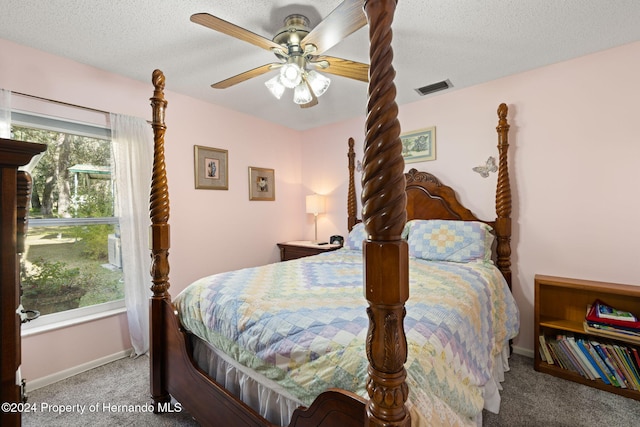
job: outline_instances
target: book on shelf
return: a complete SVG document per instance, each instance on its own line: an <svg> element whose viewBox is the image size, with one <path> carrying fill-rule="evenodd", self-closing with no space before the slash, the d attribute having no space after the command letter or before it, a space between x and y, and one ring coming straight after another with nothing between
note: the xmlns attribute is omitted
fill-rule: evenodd
<svg viewBox="0 0 640 427"><path fill-rule="evenodd" d="M545 346L548 353L543 359L547 358L552 361L547 363L556 365L560 367L574 372L587 379L594 380L601 377L599 372L591 363L579 347L575 337L559 334L554 337L545 337L543 334L540 338L540 344Z"/></svg>
<svg viewBox="0 0 640 427"><path fill-rule="evenodd" d="M588 342L582 339L578 339L576 342L580 350L581 350L596 373L596 377L601 379L606 384L610 384L610 382L607 375L603 369L602 363L599 363L591 352L588 346Z"/></svg>
<svg viewBox="0 0 640 427"><path fill-rule="evenodd" d="M632 390L638 390L629 371L627 366L624 361L621 357L618 350L614 344L605 344L605 346L611 356L615 366L619 369L620 374L627 385L628 388Z"/></svg>
<svg viewBox="0 0 640 427"><path fill-rule="evenodd" d="M639 374L640 372L640 351L638 351L638 349L632 347L631 350L632 353L634 357L634 360L638 369Z"/></svg>
<svg viewBox="0 0 640 427"><path fill-rule="evenodd" d="M583 376L592 380L600 378L600 376L598 373L586 357L586 356L579 347L573 335L568 335L563 338L567 343L570 351L571 351L581 368L584 373Z"/></svg>
<svg viewBox="0 0 640 427"><path fill-rule="evenodd" d="M612 346L618 357L621 365L625 372L628 381L632 388L636 390L640 390L640 379L636 375L635 370L631 364L629 359L626 354L626 347L613 344Z"/></svg>
<svg viewBox="0 0 640 427"><path fill-rule="evenodd" d="M640 330L638 329L624 327L622 326L610 325L602 323L594 322L585 319L584 323L585 323L594 330L597 330L614 332L622 336L636 337L640 339Z"/></svg>
<svg viewBox="0 0 640 427"><path fill-rule="evenodd" d="M596 300L591 306L586 315L586 320L593 323L621 327L633 331L640 332L640 323L634 314L626 311L619 310L605 304L600 300Z"/></svg>
<svg viewBox="0 0 640 427"><path fill-rule="evenodd" d="M598 366L602 373L601 379L607 384L616 385L616 379L614 375L600 355L595 349L591 343L591 342L585 339L586 340L580 340L588 351L592 357L592 359L597 366Z"/></svg>
<svg viewBox="0 0 640 427"><path fill-rule="evenodd" d="M610 358L610 357L603 347L601 347L600 343L595 341L590 341L611 372L612 373L611 382L616 386L622 388L627 388L626 384L621 377L619 371L615 367Z"/></svg>
<svg viewBox="0 0 640 427"><path fill-rule="evenodd" d="M552 357L555 362L555 364L564 369L574 370L572 366L570 368L566 363L564 357L557 346L557 344L553 338L549 338L547 341L547 344L550 351Z"/></svg>
<svg viewBox="0 0 640 427"><path fill-rule="evenodd" d="M591 337L579 334L565 333L567 334L539 335L540 351L540 359L546 363L575 373L586 379L593 380L601 380L604 384L640 392L640 348L617 341L597 341Z"/></svg>
<svg viewBox="0 0 640 427"><path fill-rule="evenodd" d="M633 325L640 325L640 322L624 321L617 321L610 319L605 319L598 317L598 310L595 306L602 305L601 301L597 300L592 304L587 306L587 311L583 325L583 330L587 333L604 337L622 340L636 344L640 344L640 330Z"/></svg>
<svg viewBox="0 0 640 427"><path fill-rule="evenodd" d="M584 332L605 337L616 339L624 340L636 344L640 344L640 334L609 326L596 324L586 321L583 324Z"/></svg>
<svg viewBox="0 0 640 427"><path fill-rule="evenodd" d="M634 351L638 352L635 348L630 348L622 347L625 352L625 355L628 357L629 363L637 380L640 384L640 362L639 364L637 360L636 362L633 352Z"/></svg>
<svg viewBox="0 0 640 427"><path fill-rule="evenodd" d="M564 335L557 335L556 340L560 349L564 354L569 362L577 373L586 378L589 378L588 374L586 373L584 368L578 360L569 345Z"/></svg>
<svg viewBox="0 0 640 427"><path fill-rule="evenodd" d="M547 363L550 364L555 364L555 363L549 349L544 335L540 335L539 338L539 347L541 354L541 359Z"/></svg>
<svg viewBox="0 0 640 427"><path fill-rule="evenodd" d="M606 319L617 320L628 322L637 322L637 318L631 313L626 311L616 309L605 304L598 300L597 299L595 304L597 317Z"/></svg>
<svg viewBox="0 0 640 427"><path fill-rule="evenodd" d="M566 354L564 350L561 349L560 344L556 339L552 337L548 337L547 342L554 356L554 359L559 366L564 369L579 373L575 366L570 360Z"/></svg>

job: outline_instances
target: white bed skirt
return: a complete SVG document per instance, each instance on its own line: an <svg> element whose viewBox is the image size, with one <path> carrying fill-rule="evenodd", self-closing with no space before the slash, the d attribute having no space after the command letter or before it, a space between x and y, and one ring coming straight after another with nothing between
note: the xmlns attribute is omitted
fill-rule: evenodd
<svg viewBox="0 0 640 427"><path fill-rule="evenodd" d="M205 371L209 376L248 405L271 423L282 426L287 426L295 409L303 404L275 382L244 366L235 361L203 340L191 335L194 352L193 357L199 367ZM484 389L485 401L484 408L493 413L498 413L500 405L500 396L499 392L502 388L500 384L504 379L504 372L509 370L508 358L510 353L507 345L502 353L497 356L494 363L493 380L488 382ZM475 421L478 426L482 426L482 414L480 413Z"/></svg>
<svg viewBox="0 0 640 427"><path fill-rule="evenodd" d="M257 412L271 423L282 426L287 426L295 409L303 404L292 396L283 388L275 382L252 370L240 364L205 341L191 334L194 352L193 357L199 367L205 371L210 377Z"/></svg>

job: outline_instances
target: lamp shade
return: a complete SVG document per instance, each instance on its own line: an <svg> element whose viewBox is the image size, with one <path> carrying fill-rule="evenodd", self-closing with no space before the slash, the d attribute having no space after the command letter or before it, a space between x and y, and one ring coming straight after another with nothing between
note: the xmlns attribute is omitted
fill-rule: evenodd
<svg viewBox="0 0 640 427"><path fill-rule="evenodd" d="M325 93L329 86L331 81L329 78L319 73L314 70L310 70L307 75L307 79L315 95L318 97L322 96Z"/></svg>
<svg viewBox="0 0 640 427"><path fill-rule="evenodd" d="M280 82L280 75L276 75L276 76L270 79L266 82L265 83L266 86L270 91L277 99L281 98L285 90L285 86Z"/></svg>
<svg viewBox="0 0 640 427"><path fill-rule="evenodd" d="M303 82L294 88L294 102L297 104L306 104L312 101L312 96L310 91L306 84Z"/></svg>
<svg viewBox="0 0 640 427"><path fill-rule="evenodd" d="M306 212L312 214L320 214L325 212L325 196L316 194L306 196Z"/></svg>

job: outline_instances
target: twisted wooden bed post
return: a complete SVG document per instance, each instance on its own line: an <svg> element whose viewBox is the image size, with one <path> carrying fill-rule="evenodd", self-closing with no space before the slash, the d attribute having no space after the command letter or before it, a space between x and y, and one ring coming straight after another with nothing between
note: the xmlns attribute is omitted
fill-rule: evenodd
<svg viewBox="0 0 640 427"><path fill-rule="evenodd" d="M354 138L349 138L348 143L348 169L349 173L348 194L347 204L348 222L348 229L350 232L358 221L357 216L357 210L355 186L354 176L355 166Z"/></svg>
<svg viewBox="0 0 640 427"><path fill-rule="evenodd" d="M498 133L499 168L496 193L496 216L495 226L497 241L497 260L496 265L503 274L510 289L512 285L511 268L511 249L510 245L511 233L511 210L512 206L511 191L508 167L508 134L510 126L507 121L508 106L503 103L499 105L497 112L499 119L496 129Z"/></svg>
<svg viewBox="0 0 640 427"><path fill-rule="evenodd" d="M408 245L401 237L406 221L406 203L404 165L400 136L400 126L397 119L398 109L395 99L396 91L393 81L395 74L392 64L393 53L391 47L392 34L391 27L396 6L396 0L367 0L364 7L369 25L370 48L369 97L367 108L366 133L363 166L362 187L363 219L368 236L363 244L365 295L368 302L369 327L366 344L366 351L369 362L367 388L369 399L366 409L369 426L410 426L410 417L405 404L408 394L404 364L407 357L407 346L403 323L405 315L405 303L409 296L408 257Z"/></svg>
<svg viewBox="0 0 640 427"><path fill-rule="evenodd" d="M150 237L152 264L151 262L151 273L153 285L151 287L153 294L150 301L150 321L153 325L153 319L161 319L163 315L163 301L170 298L168 291L170 284L168 278L169 273L168 252L170 247L169 211L169 197L165 165L164 146L164 137L166 129L164 119L167 102L164 96L165 78L163 73L159 70L154 70L152 77L152 82L154 86L154 96L150 99L153 112L152 126L154 130L154 156L150 202L150 214L151 218ZM165 345L163 341L164 332L159 321L157 327L152 327L150 337L150 373L151 395L158 412L158 404L169 402L170 398L164 379L166 363Z"/></svg>

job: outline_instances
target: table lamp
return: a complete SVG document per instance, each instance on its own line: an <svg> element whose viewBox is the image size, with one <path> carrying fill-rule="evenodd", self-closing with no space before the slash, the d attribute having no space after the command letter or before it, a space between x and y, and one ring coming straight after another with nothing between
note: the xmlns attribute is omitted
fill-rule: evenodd
<svg viewBox="0 0 640 427"><path fill-rule="evenodd" d="M313 243L318 243L317 232L317 220L318 214L325 213L325 196L316 194L306 196L306 212L314 215L315 233L315 238Z"/></svg>

